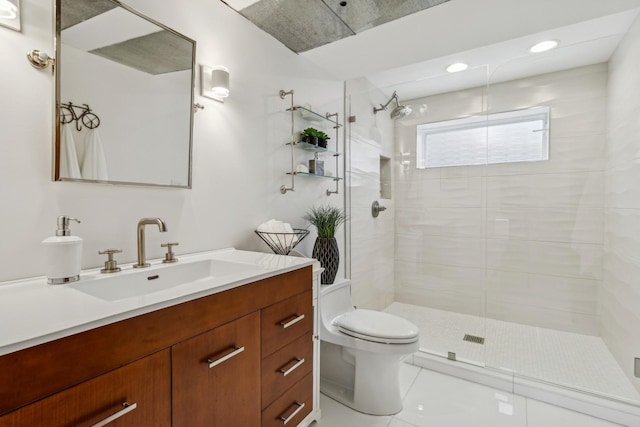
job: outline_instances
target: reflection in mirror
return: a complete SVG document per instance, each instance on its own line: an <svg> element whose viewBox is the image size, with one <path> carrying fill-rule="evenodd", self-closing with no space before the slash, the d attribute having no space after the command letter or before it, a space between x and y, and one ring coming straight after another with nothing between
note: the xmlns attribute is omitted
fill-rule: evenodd
<svg viewBox="0 0 640 427"><path fill-rule="evenodd" d="M20 0L0 0L0 26L12 29L16 31L21 31L21 25L20 23L21 19L20 15L21 11L20 4Z"/></svg>
<svg viewBox="0 0 640 427"><path fill-rule="evenodd" d="M191 152L195 42L114 0L57 0L56 93L57 117L55 149L54 180L61 180L166 186L191 188Z"/></svg>

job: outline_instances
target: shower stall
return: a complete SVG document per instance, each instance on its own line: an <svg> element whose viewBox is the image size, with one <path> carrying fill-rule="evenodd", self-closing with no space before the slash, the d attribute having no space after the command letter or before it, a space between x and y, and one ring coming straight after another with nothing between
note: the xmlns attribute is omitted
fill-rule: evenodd
<svg viewBox="0 0 640 427"><path fill-rule="evenodd" d="M499 64L472 67L463 73L429 75L389 87L378 87L368 78L354 79L346 83L346 165L347 208L350 219L348 241L354 304L362 307L382 310L408 318L421 328L420 352L416 359L454 361L514 385L533 384L593 397L640 412L640 268L640 194L636 187L640 169L640 79L635 71L640 61L640 22L636 20L628 32L562 46L543 55L524 55ZM569 63L562 61L572 53L591 51L597 45L615 46L610 56ZM409 115L392 117L380 108L391 97L411 110ZM370 207L375 200L388 209L373 218Z"/></svg>

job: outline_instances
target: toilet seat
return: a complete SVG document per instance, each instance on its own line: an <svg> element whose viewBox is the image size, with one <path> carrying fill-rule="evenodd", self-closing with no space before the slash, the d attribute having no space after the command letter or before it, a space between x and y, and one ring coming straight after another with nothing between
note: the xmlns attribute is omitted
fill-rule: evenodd
<svg viewBox="0 0 640 427"><path fill-rule="evenodd" d="M412 323L400 317L382 312L363 309L357 309L337 317L332 323L337 327L339 331L347 335L374 342L389 344L402 344L413 343L417 341L419 332L416 326Z"/></svg>

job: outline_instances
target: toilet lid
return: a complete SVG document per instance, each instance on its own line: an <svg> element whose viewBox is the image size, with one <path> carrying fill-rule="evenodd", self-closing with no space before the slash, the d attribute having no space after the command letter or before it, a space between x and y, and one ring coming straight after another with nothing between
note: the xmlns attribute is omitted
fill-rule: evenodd
<svg viewBox="0 0 640 427"><path fill-rule="evenodd" d="M357 309L336 318L333 322L342 333L359 338L376 342L392 344L400 344L417 342L419 330L415 325L407 320L397 316L382 312L363 309Z"/></svg>

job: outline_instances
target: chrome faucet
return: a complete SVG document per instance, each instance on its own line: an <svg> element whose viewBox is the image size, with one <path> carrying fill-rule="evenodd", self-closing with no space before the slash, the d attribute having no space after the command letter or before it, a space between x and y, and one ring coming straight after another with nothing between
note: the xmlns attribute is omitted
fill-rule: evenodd
<svg viewBox="0 0 640 427"><path fill-rule="evenodd" d="M137 229L137 238L138 260L137 264L133 264L133 268L143 268L151 266L149 263L146 263L145 256L145 225L156 224L161 232L166 232L167 230L166 226L163 220L159 218L143 218L138 222Z"/></svg>

